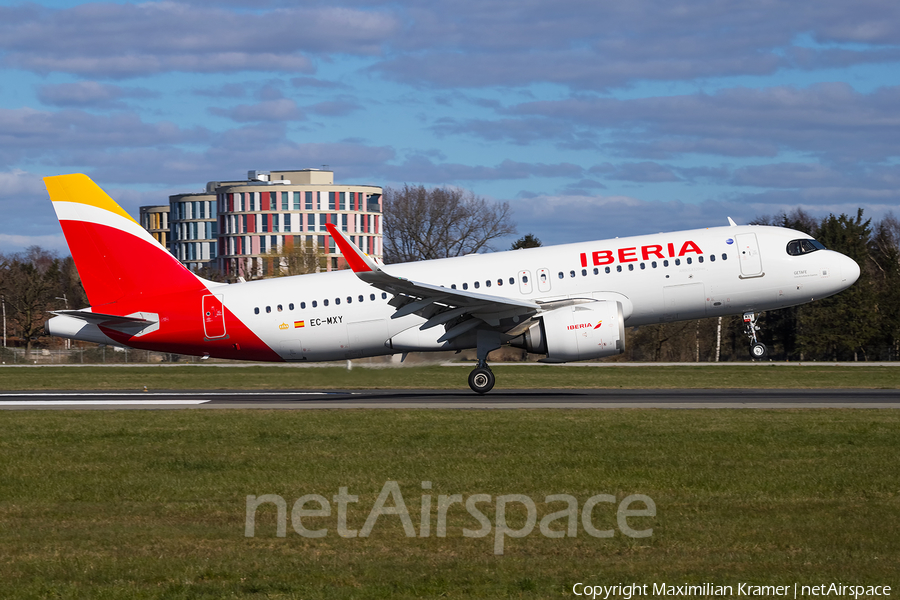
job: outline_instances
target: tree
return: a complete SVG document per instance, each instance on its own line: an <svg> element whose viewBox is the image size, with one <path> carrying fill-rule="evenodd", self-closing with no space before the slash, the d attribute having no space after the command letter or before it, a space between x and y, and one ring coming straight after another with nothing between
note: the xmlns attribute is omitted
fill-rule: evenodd
<svg viewBox="0 0 900 600"><path fill-rule="evenodd" d="M871 264L869 250L871 231L870 226L871 220L863 220L863 209L858 209L856 218L843 214L838 218L832 214L823 220L819 228L818 240L830 249L840 252L855 260L860 267L860 276L856 284L838 294L809 305L799 315L798 344L806 351L830 360L849 359L868 358L869 351L873 350L878 332L875 300L871 287Z"/></svg>
<svg viewBox="0 0 900 600"><path fill-rule="evenodd" d="M873 292L876 299L876 309L879 320L880 344L882 351L882 357L892 361L900 356L900 221L890 212L875 226L869 247L869 254L872 267L872 279Z"/></svg>
<svg viewBox="0 0 900 600"><path fill-rule="evenodd" d="M44 250L37 246L31 246L24 253L11 256L3 260L2 277L0 288L11 311L11 316L25 344L25 357L30 358L33 343L43 331L43 326L49 307L61 285L60 261L51 253Z"/></svg>
<svg viewBox="0 0 900 600"><path fill-rule="evenodd" d="M429 190L422 186L404 185L401 189L386 188L383 195L384 225L384 259L386 263L409 262L465 255L491 249L490 242L498 238L516 233L511 218L511 210L508 202L492 203L468 191L457 188L436 188Z"/></svg>
<svg viewBox="0 0 900 600"><path fill-rule="evenodd" d="M271 259L271 266L269 270L269 276L280 277L313 273L325 271L327 267L326 262L327 256L323 250L315 246L311 238L307 238L306 242L295 244L285 244L280 252L276 250L269 252L266 260Z"/></svg>
<svg viewBox="0 0 900 600"><path fill-rule="evenodd" d="M531 233L528 233L514 242L511 247L511 250L514 250L528 248L541 247L542 243L540 239L536 237Z"/></svg>

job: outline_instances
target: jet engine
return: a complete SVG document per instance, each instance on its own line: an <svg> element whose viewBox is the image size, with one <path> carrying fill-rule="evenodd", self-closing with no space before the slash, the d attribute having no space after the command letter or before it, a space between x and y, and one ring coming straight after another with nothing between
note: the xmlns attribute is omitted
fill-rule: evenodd
<svg viewBox="0 0 900 600"><path fill-rule="evenodd" d="M561 307L544 313L521 335L509 342L511 346L523 348L529 352L548 355L542 362L556 363L592 359L619 354L624 351L624 320L622 304L616 301L595 301Z"/></svg>

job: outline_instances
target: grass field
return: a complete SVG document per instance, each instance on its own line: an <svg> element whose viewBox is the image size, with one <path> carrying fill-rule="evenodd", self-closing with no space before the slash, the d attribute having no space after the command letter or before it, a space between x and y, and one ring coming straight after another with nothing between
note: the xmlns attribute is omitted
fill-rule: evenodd
<svg viewBox="0 0 900 600"><path fill-rule="evenodd" d="M572 584L683 583L815 585L836 582L900 586L900 412L831 409L791 411L736 410L300 411L198 411L4 412L0 443L0 598L572 598ZM446 538L435 535L437 495L522 494L536 501L538 519L562 507L543 503L548 494L570 494L580 509L587 498L603 492L621 498L644 493L656 502L656 517L632 517L634 529L653 528L652 536L634 540L617 530L611 539L587 536L579 519L576 537L547 538L536 529L524 538L506 539L504 555L494 554L494 536L464 538L463 528L478 529L478 521L458 503L448 509ZM430 536L406 538L399 516L382 515L368 538L342 538L336 533L337 515L304 518L305 527L329 529L324 538L304 538L292 529L291 506L302 494L319 494L330 502L343 486L360 500L348 506L348 527L360 530L380 491L387 481L397 481L418 532L422 494L432 495ZM246 496L277 493L287 501L287 535L277 538L274 505L258 509L255 537L245 537ZM598 528L617 528L614 504L599 504L592 514ZM506 520L516 528L525 523L523 505L510 504ZM491 503L479 505L491 523L498 522Z"/></svg>
<svg viewBox="0 0 900 600"><path fill-rule="evenodd" d="M349 370L342 366L301 368L288 368L269 366L250 366L234 368L216 366L74 367L0 368L0 390L130 390L147 388L151 390L206 389L468 389L466 381L471 365L454 367L428 366L384 368L356 368ZM539 365L492 367L497 379L496 389L573 388L761 388L776 389L799 388L900 388L900 369L894 367L824 366L694 366L687 364L676 366L607 367L566 367Z"/></svg>

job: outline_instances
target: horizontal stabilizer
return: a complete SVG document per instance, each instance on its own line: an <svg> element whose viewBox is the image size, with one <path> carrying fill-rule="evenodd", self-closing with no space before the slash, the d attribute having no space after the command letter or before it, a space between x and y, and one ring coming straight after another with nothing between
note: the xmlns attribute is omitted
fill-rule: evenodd
<svg viewBox="0 0 900 600"><path fill-rule="evenodd" d="M82 320L92 324L105 326L109 327L117 325L128 324L149 325L159 322L157 321L141 317L112 315L78 310L62 310L58 311L51 311L54 315L65 316Z"/></svg>

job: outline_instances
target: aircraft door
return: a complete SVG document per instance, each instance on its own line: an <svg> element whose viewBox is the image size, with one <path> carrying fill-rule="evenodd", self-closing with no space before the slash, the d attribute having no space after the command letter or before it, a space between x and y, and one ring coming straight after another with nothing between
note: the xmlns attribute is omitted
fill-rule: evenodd
<svg viewBox="0 0 900 600"><path fill-rule="evenodd" d="M743 233L735 236L735 240L738 248L741 273L741 278L760 277L764 275L762 268L760 255L757 238L755 233Z"/></svg>
<svg viewBox="0 0 900 600"><path fill-rule="evenodd" d="M540 292L549 292L551 289L551 281L550 274L548 269L542 268L536 272L538 288Z"/></svg>
<svg viewBox="0 0 900 600"><path fill-rule="evenodd" d="M524 270L518 273L519 284L520 292L523 294L530 294L532 290L531 274L530 271Z"/></svg>
<svg viewBox="0 0 900 600"><path fill-rule="evenodd" d="M216 339L225 337L226 333L224 314L223 295L204 295L202 301L204 333L207 339Z"/></svg>

